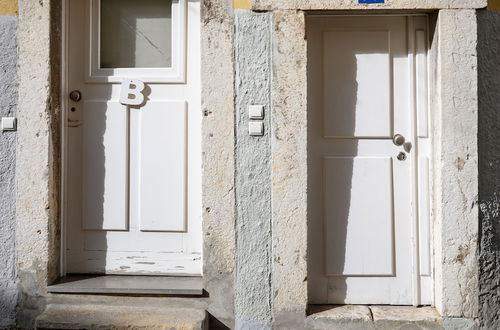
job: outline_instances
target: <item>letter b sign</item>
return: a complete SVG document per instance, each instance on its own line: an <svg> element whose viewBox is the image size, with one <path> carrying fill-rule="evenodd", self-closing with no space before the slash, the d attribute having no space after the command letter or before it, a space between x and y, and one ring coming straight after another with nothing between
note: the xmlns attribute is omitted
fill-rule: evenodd
<svg viewBox="0 0 500 330"><path fill-rule="evenodd" d="M144 100L143 89L144 91L145 86L143 82L139 80L135 79L123 79L121 87L120 98L120 103L124 105L130 105L137 106L143 104Z"/></svg>

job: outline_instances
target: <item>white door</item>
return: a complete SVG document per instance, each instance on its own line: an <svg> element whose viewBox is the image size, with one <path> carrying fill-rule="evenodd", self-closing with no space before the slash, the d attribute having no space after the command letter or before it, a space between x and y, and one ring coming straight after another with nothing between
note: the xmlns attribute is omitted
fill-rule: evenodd
<svg viewBox="0 0 500 330"><path fill-rule="evenodd" d="M428 134L423 132L428 126L426 47L426 17L373 16L341 17L311 16L308 22L308 85L309 174L308 205L309 229L309 287L310 303L329 304L431 304L428 186ZM424 173L419 175L418 154L422 156L420 163ZM417 125L422 126L422 135L418 133ZM423 196L419 202L419 189Z"/></svg>
<svg viewBox="0 0 500 330"><path fill-rule="evenodd" d="M200 94L200 6L198 1L178 0L66 0L67 87L67 136L66 197L66 273L77 273L201 275L201 129ZM140 106L127 106L120 103L121 82L125 79L136 79L144 82L145 101ZM81 93L80 101L74 92L70 99L69 91L77 91Z"/></svg>

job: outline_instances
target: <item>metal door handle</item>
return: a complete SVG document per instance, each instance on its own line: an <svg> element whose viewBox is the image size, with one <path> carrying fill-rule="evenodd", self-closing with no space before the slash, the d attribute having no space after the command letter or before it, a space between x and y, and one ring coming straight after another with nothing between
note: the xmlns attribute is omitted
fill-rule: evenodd
<svg viewBox="0 0 500 330"><path fill-rule="evenodd" d="M79 102L81 100L82 96L81 92L78 90L74 90L70 92L69 97L72 101L77 102Z"/></svg>
<svg viewBox="0 0 500 330"><path fill-rule="evenodd" d="M400 134L395 134L393 138L393 143L397 146L402 146L405 142L405 138L404 136Z"/></svg>

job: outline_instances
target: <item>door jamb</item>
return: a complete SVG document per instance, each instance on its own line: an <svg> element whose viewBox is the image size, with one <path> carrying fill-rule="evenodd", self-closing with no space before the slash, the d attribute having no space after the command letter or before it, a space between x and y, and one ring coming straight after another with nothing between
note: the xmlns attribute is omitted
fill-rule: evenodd
<svg viewBox="0 0 500 330"><path fill-rule="evenodd" d="M69 0L62 0L61 7L61 59L60 63L61 67L60 82L61 80L60 89L61 121L60 125L61 141L61 154L60 201L60 224L61 228L60 275L61 277L66 275L66 253L67 231L67 170L68 162L67 155L68 149L67 136L68 132L67 128L68 100L67 96L68 94L68 50L69 43L68 37L69 21Z"/></svg>
<svg viewBox="0 0 500 330"><path fill-rule="evenodd" d="M411 139L416 156L412 158L411 170L412 174L412 193L413 197L412 218L411 228L413 237L412 242L412 266L413 305L417 306L421 305L422 291L420 269L420 234L419 230L420 216L420 198L419 175L419 159L418 128L417 89L416 80L417 76L416 55L416 46L414 22L412 18L414 16L425 17L425 26L426 30L425 37L426 71L426 97L428 116L428 124L429 130L432 130L433 124L431 115L432 107L430 100L432 82L430 72L430 58L429 54L430 48L430 28L429 15L423 14L421 15L405 15L407 18L407 42L410 70L410 79L411 111L412 125L411 130L412 134ZM431 271L430 276L432 278L431 297L431 303L433 306L435 301L434 292L434 279L433 265L434 263L433 252L430 256ZM429 167L428 179L430 178L428 195L432 196L433 178L433 168ZM429 231L429 248L431 252L433 248L433 232L431 228ZM433 135L429 131L428 135L430 150L432 150L433 140ZM433 198L429 198L428 202L429 212L432 208ZM429 214L429 229L433 221L432 214ZM432 154L429 154L430 162L432 165Z"/></svg>

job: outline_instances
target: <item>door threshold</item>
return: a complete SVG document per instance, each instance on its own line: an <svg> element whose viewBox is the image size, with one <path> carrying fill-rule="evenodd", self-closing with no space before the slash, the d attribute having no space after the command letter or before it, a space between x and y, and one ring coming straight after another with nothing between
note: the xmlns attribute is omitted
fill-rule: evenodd
<svg viewBox="0 0 500 330"><path fill-rule="evenodd" d="M69 275L62 278L57 282L47 288L49 293L88 294L109 294L132 295L161 295L184 296L204 296L203 284L202 277L154 276L105 275Z"/></svg>
<svg viewBox="0 0 500 330"><path fill-rule="evenodd" d="M369 305L309 305L306 323L313 328L352 329L395 329L410 324L417 326L421 326L427 329L442 329L441 326L443 320L435 308L428 306L417 307L411 306L370 305Z"/></svg>

